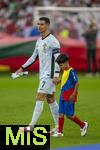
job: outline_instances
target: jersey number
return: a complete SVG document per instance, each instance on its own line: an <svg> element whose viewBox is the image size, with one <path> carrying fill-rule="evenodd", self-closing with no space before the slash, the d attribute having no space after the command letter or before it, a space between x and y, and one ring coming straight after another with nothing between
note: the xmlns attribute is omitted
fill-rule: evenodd
<svg viewBox="0 0 100 150"><path fill-rule="evenodd" d="M46 82L47 81L43 81L42 84L41 88L43 88Z"/></svg>

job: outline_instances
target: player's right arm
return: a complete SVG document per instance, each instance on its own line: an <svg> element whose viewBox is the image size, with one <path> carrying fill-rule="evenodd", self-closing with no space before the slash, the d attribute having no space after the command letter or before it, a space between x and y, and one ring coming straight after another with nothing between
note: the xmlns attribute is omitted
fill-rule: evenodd
<svg viewBox="0 0 100 150"><path fill-rule="evenodd" d="M38 57L38 52L37 45L36 43L35 49L32 55L26 62L26 63L23 64L16 72L16 74L23 72L23 70L27 68L33 64L36 60Z"/></svg>

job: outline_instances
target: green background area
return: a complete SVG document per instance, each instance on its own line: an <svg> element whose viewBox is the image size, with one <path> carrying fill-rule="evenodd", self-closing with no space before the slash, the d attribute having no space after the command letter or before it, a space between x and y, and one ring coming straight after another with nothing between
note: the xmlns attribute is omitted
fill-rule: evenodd
<svg viewBox="0 0 100 150"><path fill-rule="evenodd" d="M78 115L82 120L90 122L89 123L89 128L87 136L83 137L80 136L80 130L78 126L66 118L65 117L64 132L64 137L55 137L57 138L51 137L51 147L54 148L70 146L79 145L89 144L100 143L100 78L95 77L91 78L87 78L83 75L79 75L79 80L80 84L79 91L79 100L76 104L76 115ZM10 124L10 125L14 124L19 125L23 124L27 125L30 122L35 104L35 99L38 86L38 75L36 74L29 74L29 76L23 77L20 78L15 80L11 79L10 75L11 75L9 72L8 74L4 74L0 75L0 123L1 125L6 124ZM54 127L53 121L48 104L45 101L44 110L38 122L38 124L44 124L42 125L50 124L52 129L52 127ZM59 99L60 87L58 84L57 89L56 98Z"/></svg>
<svg viewBox="0 0 100 150"><path fill-rule="evenodd" d="M7 57L21 56L30 56L33 52L35 45L36 41L27 41L29 42L20 43L12 45L0 47L0 58L7 58L5 57L9 58Z"/></svg>

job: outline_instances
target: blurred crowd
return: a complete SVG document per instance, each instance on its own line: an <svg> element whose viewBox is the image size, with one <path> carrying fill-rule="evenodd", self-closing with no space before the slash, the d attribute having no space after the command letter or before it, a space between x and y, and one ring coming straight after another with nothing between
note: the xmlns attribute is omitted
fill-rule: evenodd
<svg viewBox="0 0 100 150"><path fill-rule="evenodd" d="M95 7L93 6L99 7L100 5L100 0L55 0L57 1L49 0L41 0L43 1L37 0L0 0L0 30L1 32L5 32L9 34L11 34L22 37L28 37L40 35L39 34L38 30L34 22L34 8L37 6L61 6L70 7L76 6L76 7L80 6L90 7ZM56 34L60 34L58 35L62 36L66 38L68 37L77 38L81 38L81 36L87 26L93 21L97 24L98 28L100 28L99 26L100 22L100 16L99 12L95 12L89 13L91 12L86 13L86 11L84 14L75 12L74 13L68 12L66 15L66 12L55 11L51 12L47 11L46 14L46 16L52 16L51 21L52 19L52 25L51 30ZM43 11L41 14L41 16L43 12L43 16L44 15ZM55 21L56 18L56 23ZM55 29L56 27L56 31Z"/></svg>
<svg viewBox="0 0 100 150"><path fill-rule="evenodd" d="M69 12L62 12L64 13L58 12L52 12L52 14L51 14L48 11L48 17L49 15L54 17L51 18L53 23L52 26L52 30L54 25L56 28L56 30L52 31L56 34L59 34L61 37L68 38L68 37L76 39L84 39L83 36L84 32L88 29L91 24L94 24L96 27L98 31L98 33L97 37L100 38L100 13L98 12L71 12L67 11Z"/></svg>

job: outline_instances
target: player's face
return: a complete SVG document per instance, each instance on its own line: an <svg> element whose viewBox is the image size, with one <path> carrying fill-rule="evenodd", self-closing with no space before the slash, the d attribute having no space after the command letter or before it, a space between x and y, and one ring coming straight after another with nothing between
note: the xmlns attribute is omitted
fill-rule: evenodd
<svg viewBox="0 0 100 150"><path fill-rule="evenodd" d="M40 33L43 33L48 30L48 24L46 24L46 22L42 20L39 20L38 25L38 31L39 29Z"/></svg>
<svg viewBox="0 0 100 150"><path fill-rule="evenodd" d="M63 70L67 70L69 68L69 64L68 61L64 63L62 63L59 65L62 71Z"/></svg>

